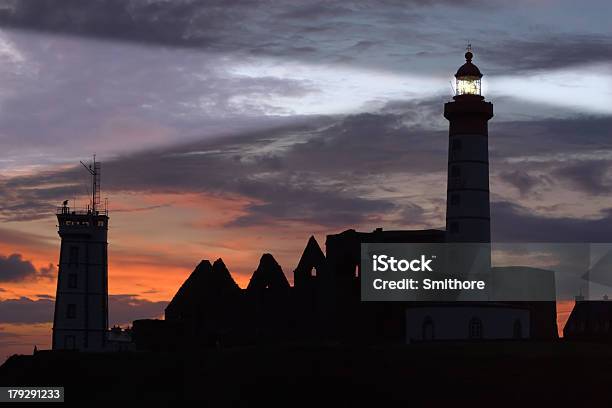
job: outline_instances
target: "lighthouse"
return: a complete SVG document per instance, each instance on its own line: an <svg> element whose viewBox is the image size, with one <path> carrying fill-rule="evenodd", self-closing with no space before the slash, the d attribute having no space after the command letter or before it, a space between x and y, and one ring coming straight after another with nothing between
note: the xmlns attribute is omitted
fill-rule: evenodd
<svg viewBox="0 0 612 408"><path fill-rule="evenodd" d="M107 252L108 210L100 208L100 163L95 161L95 156L93 162L88 166L82 163L91 175L92 181L92 193L90 206L82 210L70 208L66 200L57 212L58 230L61 241L53 327L52 350L63 350L102 351L106 348L106 334L108 326L108 263Z"/></svg>
<svg viewBox="0 0 612 408"><path fill-rule="evenodd" d="M449 140L446 227L448 242L467 243L490 243L489 163L488 158L488 122L493 116L493 104L484 100L481 91L481 82L482 74L476 65L472 63L473 55L470 45L465 54L466 61L455 74L456 81L455 94L452 101L444 105L444 116L449 122Z"/></svg>

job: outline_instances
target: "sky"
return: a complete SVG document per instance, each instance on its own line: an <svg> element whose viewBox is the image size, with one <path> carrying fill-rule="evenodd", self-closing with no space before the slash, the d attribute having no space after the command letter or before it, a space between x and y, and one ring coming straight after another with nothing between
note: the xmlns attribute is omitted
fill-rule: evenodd
<svg viewBox="0 0 612 408"><path fill-rule="evenodd" d="M453 74L462 63L467 42L473 44L474 62L484 74L483 95L494 104L495 116L489 124L492 234L495 241L612 242L612 55L611 2L595 0L583 2L546 0L490 1L469 0L347 1L319 1L8 0L0 1L0 360L12 353L49 347L59 247L54 210L65 199L78 208L87 205L88 175L78 162L94 155L102 162L102 196L109 201L109 279L111 324L125 325L135 319L162 316L165 305L201 259L222 259L243 288L264 252L272 253L289 279L311 234L323 248L326 235L352 228L359 230L440 228L444 226L448 124L442 116L443 104L451 99ZM560 320L567 318L568 303L562 304Z"/></svg>

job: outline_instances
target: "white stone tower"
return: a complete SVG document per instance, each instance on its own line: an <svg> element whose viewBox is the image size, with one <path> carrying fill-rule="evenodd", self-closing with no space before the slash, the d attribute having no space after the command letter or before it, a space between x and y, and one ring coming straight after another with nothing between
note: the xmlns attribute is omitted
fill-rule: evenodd
<svg viewBox="0 0 612 408"><path fill-rule="evenodd" d="M446 224L447 242L490 243L489 167L488 162L488 120L493 117L493 104L485 101L481 93L481 72L471 61L473 56L470 45L465 55L466 63L460 67L455 75L456 81L456 92L452 102L445 103L443 116L450 121L449 134L449 145Z"/></svg>
<svg viewBox="0 0 612 408"><path fill-rule="evenodd" d="M108 324L108 273L107 246L108 214L107 209L100 210L100 163L95 161L95 155L93 164L86 167L92 177L92 191L91 204L84 210L72 210L66 200L57 213L61 243L53 328L52 349L57 350L70 349L86 351L101 351L105 349Z"/></svg>

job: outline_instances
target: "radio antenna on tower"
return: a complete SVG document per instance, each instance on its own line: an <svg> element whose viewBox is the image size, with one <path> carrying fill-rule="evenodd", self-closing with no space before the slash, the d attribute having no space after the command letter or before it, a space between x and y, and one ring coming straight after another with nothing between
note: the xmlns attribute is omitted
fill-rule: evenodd
<svg viewBox="0 0 612 408"><path fill-rule="evenodd" d="M100 192L101 170L101 163L96 161L96 155L93 155L93 162L88 165L82 162L80 162L90 174L92 178L92 184L91 195L92 193L91 202L91 212L95 214L97 209L100 205Z"/></svg>

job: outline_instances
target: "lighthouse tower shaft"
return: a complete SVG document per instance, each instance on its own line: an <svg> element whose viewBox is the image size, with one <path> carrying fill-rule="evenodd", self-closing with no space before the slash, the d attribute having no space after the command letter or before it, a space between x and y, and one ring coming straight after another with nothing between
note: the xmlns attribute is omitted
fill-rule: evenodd
<svg viewBox="0 0 612 408"><path fill-rule="evenodd" d="M94 193L91 205L85 210L74 210L67 206L67 201L57 210L58 231L61 241L53 328L52 349L57 350L66 350L101 351L105 349L108 324L108 277L107 236L109 219L107 210L99 211ZM95 192L99 182L99 163L95 163L90 171Z"/></svg>
<svg viewBox="0 0 612 408"><path fill-rule="evenodd" d="M488 120L493 117L493 105L489 102L485 102L480 95L460 95L455 97L453 102L446 103L444 109L444 117L450 121L449 136L447 198L446 226L449 242L465 242L486 243L490 242L490 208L488 146Z"/></svg>
<svg viewBox="0 0 612 408"><path fill-rule="evenodd" d="M61 244L53 329L52 349L68 349L101 351L105 346L108 323L108 283L107 240L108 216L99 212L85 211L73 211L66 206L60 209L57 214Z"/></svg>

